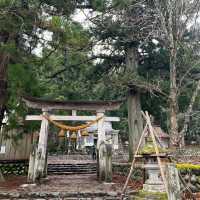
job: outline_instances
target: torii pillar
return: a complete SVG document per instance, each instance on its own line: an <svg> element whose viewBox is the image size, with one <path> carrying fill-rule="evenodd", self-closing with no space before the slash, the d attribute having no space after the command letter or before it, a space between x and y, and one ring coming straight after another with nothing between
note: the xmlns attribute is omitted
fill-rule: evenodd
<svg viewBox="0 0 200 200"><path fill-rule="evenodd" d="M97 161L98 175L99 181L111 182L112 180L112 145L107 143L106 138L104 126L104 116L105 110L98 110L97 113L97 118L101 117L103 118L99 120L97 125L98 129L97 132L98 132L97 151Z"/></svg>
<svg viewBox="0 0 200 200"><path fill-rule="evenodd" d="M96 120L98 116L103 118L98 121L98 134L97 155L98 153L97 159L99 180L109 182L112 180L112 146L106 141L106 137L104 127L104 121L118 121L121 119L114 117L105 117L105 111L109 111L118 109L123 101L122 100L118 101L67 101L47 100L31 97L23 97L23 100L28 107L36 109L42 109L44 116L48 111L59 110L69 110L92 111L96 111L97 116L65 116L51 115L51 119L59 121L89 121ZM48 120L47 120L40 116L36 116L27 116L25 120L42 120L40 132L39 136L39 140L37 148L35 152L35 159L31 161L31 158L30 161L29 172L30 172L28 176L30 180L35 181L41 178L46 176L46 166L47 154L46 156L47 149L48 127Z"/></svg>
<svg viewBox="0 0 200 200"><path fill-rule="evenodd" d="M33 150L35 155L34 158L30 159L29 164L29 172L28 177L29 181L31 181L35 182L41 178L43 178L47 176L47 147L48 131L49 123L47 119L43 118L41 122L41 126L39 135L39 139L38 144L35 150ZM43 115L45 115L47 114L47 110L44 110L43 108Z"/></svg>

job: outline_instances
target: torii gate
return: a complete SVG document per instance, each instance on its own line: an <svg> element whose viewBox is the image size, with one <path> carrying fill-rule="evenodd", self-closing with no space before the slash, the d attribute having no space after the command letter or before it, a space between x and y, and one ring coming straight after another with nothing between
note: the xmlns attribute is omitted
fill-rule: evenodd
<svg viewBox="0 0 200 200"><path fill-rule="evenodd" d="M48 114L48 112L55 110L72 110L72 116L50 115L49 116L52 120L59 121L86 121L86 122L95 120L101 117L101 118L97 123L98 133L97 148L98 156L97 154L98 176L100 181L110 182L112 179L112 149L111 145L107 143L105 134L104 125L104 121L116 122L120 121L120 117L106 117L104 112L118 109L123 101L59 101L45 100L37 98L29 97L23 97L23 101L24 101L27 107L38 109L42 110L42 115L27 115L26 120L30 121L34 120L41 121L41 126L39 135L39 139L34 160L29 159L29 180L34 182L42 177L47 177L47 150L48 128L49 124L48 120L41 116ZM96 111L96 116L77 116L77 111Z"/></svg>

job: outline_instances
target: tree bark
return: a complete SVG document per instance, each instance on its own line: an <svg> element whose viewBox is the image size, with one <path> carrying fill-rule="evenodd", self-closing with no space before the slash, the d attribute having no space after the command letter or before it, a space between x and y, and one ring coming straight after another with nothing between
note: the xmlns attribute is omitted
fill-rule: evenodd
<svg viewBox="0 0 200 200"><path fill-rule="evenodd" d="M177 61L177 44L175 35L173 27L173 12L172 5L169 4L167 7L169 13L168 20L168 32L169 30L168 36L169 44L170 64L170 141L171 145L176 147L179 145L179 141L178 122L177 116L178 112L178 104L177 85L177 65L176 67Z"/></svg>
<svg viewBox="0 0 200 200"><path fill-rule="evenodd" d="M192 96L190 100L190 102L188 106L186 113L185 111L184 122L183 127L181 131L180 130L180 135L181 139L180 142L180 146L184 146L185 144L184 136L188 129L190 121L190 116L193 110L193 106L198 95L200 88L200 80L198 80L195 90L193 92Z"/></svg>
<svg viewBox="0 0 200 200"><path fill-rule="evenodd" d="M4 113L6 109L7 93L7 67L9 60L9 54L7 53L2 52L1 54L0 52L0 127L2 126L2 122L4 117Z"/></svg>
<svg viewBox="0 0 200 200"><path fill-rule="evenodd" d="M170 127L169 129L171 146L179 147L184 144L183 136L183 132L187 129L188 125L187 126L189 118L185 117L185 124L182 131L179 130L180 127L178 123L178 114L179 110L178 105L178 98L177 75L177 59L178 61L177 53L179 50L179 45L184 41L183 37L185 32L187 32L187 28L190 23L191 19L195 19L198 15L199 11L199 1L194 1L187 4L183 1L178 0L174 1L164 1L154 0L155 9L157 17L156 17L159 23L158 26L158 32L160 32L160 36L163 35L163 42L169 51L169 55L170 61L169 65L170 71L170 93L169 91L170 99L169 104L170 110L169 115L170 123ZM192 102L193 97L190 101ZM190 10L192 12L187 12ZM193 109L188 108L191 110Z"/></svg>
<svg viewBox="0 0 200 200"><path fill-rule="evenodd" d="M141 109L140 98L140 94L136 91L130 89L128 96L128 116L129 134L129 160L131 161L133 158L133 156L140 138L142 132L143 124L141 116Z"/></svg>
<svg viewBox="0 0 200 200"><path fill-rule="evenodd" d="M179 140L178 123L177 116L178 110L177 93L177 85L176 81L177 77L176 72L176 48L174 48L174 44L172 48L171 46L170 55L170 141L172 146L178 146L179 144Z"/></svg>
<svg viewBox="0 0 200 200"><path fill-rule="evenodd" d="M133 158L133 156L142 133L143 125L141 113L140 93L139 92L138 90L133 88L129 88L128 96L128 100L127 105L128 103L128 115L129 135L129 160L131 161ZM126 52L126 59L127 71L131 73L136 73L137 75L137 63L136 58L135 51L134 47L130 47L132 48L128 48Z"/></svg>

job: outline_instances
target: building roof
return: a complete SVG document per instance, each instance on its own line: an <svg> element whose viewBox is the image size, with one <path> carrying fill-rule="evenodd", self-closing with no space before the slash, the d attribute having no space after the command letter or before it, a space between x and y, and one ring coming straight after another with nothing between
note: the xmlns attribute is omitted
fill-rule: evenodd
<svg viewBox="0 0 200 200"><path fill-rule="evenodd" d="M104 122L104 126L105 132L112 132L113 131L112 124L111 122ZM94 124L92 125L87 128L88 133L89 132L93 132L97 131L97 128L98 130L97 124Z"/></svg>
<svg viewBox="0 0 200 200"><path fill-rule="evenodd" d="M55 110L86 110L90 111L101 110L114 110L119 109L120 106L123 102L123 100L119 100L113 101L114 100L100 101L71 101L73 100L68 101L50 100L32 97L28 96L24 96L22 99L25 103L27 107L38 109Z"/></svg>
<svg viewBox="0 0 200 200"><path fill-rule="evenodd" d="M153 128L156 134L159 138L169 138L169 135L162 130L160 126L156 125L153 125ZM147 133L146 131L145 137L148 137L149 135L148 131Z"/></svg>

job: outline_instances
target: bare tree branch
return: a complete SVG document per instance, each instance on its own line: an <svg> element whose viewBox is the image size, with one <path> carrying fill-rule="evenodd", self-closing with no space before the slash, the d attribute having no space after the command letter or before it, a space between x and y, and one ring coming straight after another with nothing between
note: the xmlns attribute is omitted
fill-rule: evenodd
<svg viewBox="0 0 200 200"><path fill-rule="evenodd" d="M187 132L190 120L190 116L193 110L193 106L198 95L200 88L200 79L197 83L196 87L192 95L189 106L188 107L186 113L185 111L184 120L184 124L182 130L180 132L180 141L183 138L185 133Z"/></svg>

